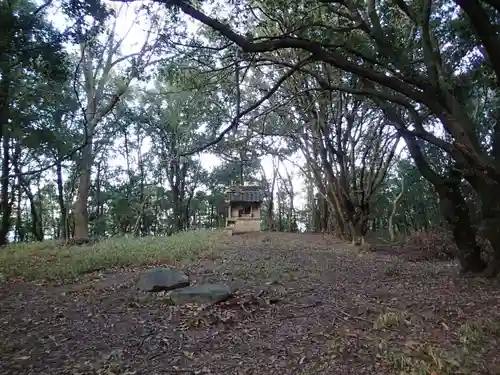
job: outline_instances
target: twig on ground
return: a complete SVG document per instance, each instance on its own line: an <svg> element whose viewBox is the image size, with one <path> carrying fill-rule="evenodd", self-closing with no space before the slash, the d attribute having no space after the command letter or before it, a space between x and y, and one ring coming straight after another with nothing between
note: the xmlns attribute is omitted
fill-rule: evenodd
<svg viewBox="0 0 500 375"><path fill-rule="evenodd" d="M149 335L144 336L139 343L136 348L136 349L132 355L133 356L137 355L140 349L144 344L146 340L153 336L153 334L149 334Z"/></svg>
<svg viewBox="0 0 500 375"><path fill-rule="evenodd" d="M350 317L350 318L359 320L364 321L373 325L374 323L374 322L367 319L363 318L359 316L354 316L342 310L337 308L336 310L345 316Z"/></svg>

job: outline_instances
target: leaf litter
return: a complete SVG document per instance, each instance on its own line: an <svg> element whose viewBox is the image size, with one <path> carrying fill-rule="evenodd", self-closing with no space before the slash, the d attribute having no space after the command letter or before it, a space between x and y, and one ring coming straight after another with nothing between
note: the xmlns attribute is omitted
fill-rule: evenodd
<svg viewBox="0 0 500 375"><path fill-rule="evenodd" d="M500 291L498 287L481 279L460 277L453 262L407 262L395 255L358 252L341 242L311 234L268 233L257 236L234 236L221 243L217 258L180 265L196 282L229 282L239 286L232 299L212 306L188 305L174 306L166 294L142 295L135 291L136 279L144 268L122 269L91 274L74 285L52 285L14 280L1 283L0 327L2 331L0 374L104 374L108 375L169 374L431 374L500 374Z"/></svg>

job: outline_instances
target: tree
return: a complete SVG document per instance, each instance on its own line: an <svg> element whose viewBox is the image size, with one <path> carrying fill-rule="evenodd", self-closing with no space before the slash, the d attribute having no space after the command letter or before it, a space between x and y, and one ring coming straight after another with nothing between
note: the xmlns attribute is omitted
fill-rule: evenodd
<svg viewBox="0 0 500 375"><path fill-rule="evenodd" d="M36 106L40 105L40 97L36 94L40 88L50 88L51 83L57 83L65 80L68 73L66 62L66 55L63 50L63 36L54 29L45 19L43 9L28 1L16 1L0 3L0 21L2 25L0 43L0 136L2 140L2 152L1 205L2 219L0 230L0 245L6 244L10 229L13 200L9 190L13 190L9 183L13 166L18 180L17 185L28 192L27 183L23 177L19 160L22 155L21 145L34 148L46 143L53 133L38 128ZM33 219L38 221L32 195L31 197ZM37 239L41 237L40 229L36 229ZM40 223L33 223L38 228Z"/></svg>
<svg viewBox="0 0 500 375"><path fill-rule="evenodd" d="M473 187L482 203L483 231L495 250L495 260L490 263L488 272L491 276L500 272L500 232L496 231L500 224L500 200L490 192L497 190L500 182L500 168L498 164L498 143L494 137L485 138L483 124L472 117L470 108L478 108L464 93L474 87L474 74L485 77L492 73L498 78L498 57L492 46L498 46L498 35L490 32L498 16L494 2L474 2L470 5L457 1L468 16L482 45L487 52L482 56L474 56L469 66L462 66L462 73L456 73L462 58L470 54L470 49L464 48L473 37L472 28L459 30L467 36L447 49L441 47L463 22L452 17L453 9L440 2L419 1L416 8L410 8L404 2L358 3L349 0L341 2L298 3L288 10L267 2L260 2L258 7L251 2L247 4L249 13L248 30L250 36L244 36L234 31L231 26L205 14L189 3L181 1L167 3L202 23L215 29L248 54L273 54L279 56L280 50L291 49L306 52L305 64L319 61L354 75L360 79L361 87L354 90L340 83L321 87L363 95L396 105L409 113L414 126L400 129L408 134L407 138L423 140L444 150L453 161L455 170L449 178L434 179L434 185L448 204L443 205L457 234L467 226L467 211L450 209L455 206L463 207L457 183L462 176ZM467 237L455 238L463 253L462 264L465 268L468 261L474 263L473 270L482 269L475 244ZM449 138L445 139L422 125L427 121L438 121ZM250 16L250 11L257 11L264 16L259 19ZM486 87L495 93L494 82L490 81ZM451 218L454 214L462 215L458 223ZM497 134L496 129L500 123L495 120L493 134ZM258 32L258 39L253 39L254 30ZM495 9L490 13L485 4ZM317 31L318 24L322 31Z"/></svg>
<svg viewBox="0 0 500 375"><path fill-rule="evenodd" d="M85 239L89 237L88 226L88 200L92 165L95 157L93 149L98 126L101 122L115 107L128 89L132 81L140 77L151 63L155 52L159 52L161 37L157 29L164 27L156 19L152 19L143 44L137 52L122 55L120 50L132 27L124 36L118 36L116 32L116 26L119 14L124 10L123 4L114 16L110 27L104 31L104 41L99 40L99 34L86 38L80 45L81 59L79 65L83 79L83 90L85 94L85 107L83 136L85 140L85 146L82 150L79 163L80 172L77 199L74 205L75 237ZM131 62L125 71L115 76L117 67L127 61ZM138 21L140 10L136 10L136 19Z"/></svg>

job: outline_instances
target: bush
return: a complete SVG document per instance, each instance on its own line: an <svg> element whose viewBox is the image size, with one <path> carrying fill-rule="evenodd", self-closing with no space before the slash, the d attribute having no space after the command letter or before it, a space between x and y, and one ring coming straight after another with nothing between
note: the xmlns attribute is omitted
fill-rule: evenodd
<svg viewBox="0 0 500 375"><path fill-rule="evenodd" d="M407 237L402 245L400 250L405 250L405 253L412 253L411 258L418 260L451 260L457 258L458 249L456 245L451 231L444 228L436 228L426 231L416 231L412 233ZM477 243L482 249L483 258L487 261L490 259L492 251L491 244L479 230L476 239Z"/></svg>
<svg viewBox="0 0 500 375"><path fill-rule="evenodd" d="M175 262L206 256L213 252L220 237L220 232L200 231L189 231L176 234L169 237L116 237L103 240L95 243L90 246L80 246L60 247L56 241L50 241L16 244L10 245L0 251L0 275L7 278L16 277L21 277L28 280L47 280L70 281L83 274L95 271L116 267Z"/></svg>
<svg viewBox="0 0 500 375"><path fill-rule="evenodd" d="M418 257L418 260L448 260L455 259L458 251L451 232L444 228L437 228L426 231L420 230L414 232L407 236L403 244L401 245L404 250L413 253L414 257Z"/></svg>

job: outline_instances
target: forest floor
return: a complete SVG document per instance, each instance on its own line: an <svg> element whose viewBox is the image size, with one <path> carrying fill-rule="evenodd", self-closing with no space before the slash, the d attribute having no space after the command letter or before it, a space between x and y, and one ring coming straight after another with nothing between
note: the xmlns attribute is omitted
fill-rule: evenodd
<svg viewBox="0 0 500 375"><path fill-rule="evenodd" d="M360 252L341 242L323 239L322 235L265 233L258 235L240 235L220 240L217 251L193 261L174 264L197 281L230 281L241 286L232 300L206 308L192 305L173 306L163 294L144 296L134 289L137 279L144 266L89 273L71 285L6 279L0 283L0 328L2 335L0 346L0 374L104 374L108 375L171 374L320 374L500 374L500 285L478 278L460 277L453 262L409 262L402 257L385 252Z"/></svg>

